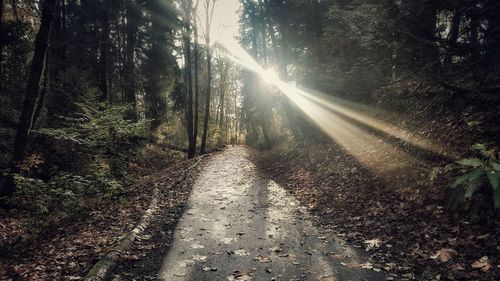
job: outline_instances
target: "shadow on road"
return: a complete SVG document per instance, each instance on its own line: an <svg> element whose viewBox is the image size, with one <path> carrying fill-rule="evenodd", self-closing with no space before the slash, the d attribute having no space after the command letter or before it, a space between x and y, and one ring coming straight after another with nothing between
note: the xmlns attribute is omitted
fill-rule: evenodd
<svg viewBox="0 0 500 281"><path fill-rule="evenodd" d="M326 230L314 226L307 213L294 198L276 183L261 176L250 159L244 146L236 146L214 156L201 172L195 184L186 210L174 234L174 241L164 260L159 276L163 280L385 280L385 275L370 269L371 263L357 254L355 250L333 236Z"/></svg>

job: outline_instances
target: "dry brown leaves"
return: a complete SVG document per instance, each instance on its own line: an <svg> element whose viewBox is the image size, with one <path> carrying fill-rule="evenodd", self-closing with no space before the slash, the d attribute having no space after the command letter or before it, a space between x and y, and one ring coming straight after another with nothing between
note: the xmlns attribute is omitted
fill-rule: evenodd
<svg viewBox="0 0 500 281"><path fill-rule="evenodd" d="M407 278L416 278L420 280L432 280L439 274L442 279L469 280L500 280L500 253L497 248L500 241L500 221L495 221L486 227L467 221L466 216L458 216L445 210L443 206L445 188L440 185L429 186L423 181L416 180L398 188L388 186L380 179L361 166L357 160L347 154L338 146L320 144L292 150L282 147L275 151L257 152L253 155L257 165L271 178L295 195L304 206L310 206L309 210L316 217L317 222L334 230L337 235L358 247L368 250L373 260L383 264L398 264L394 267L382 265L383 269ZM413 176L402 175L401 182L408 182L408 179L418 178L418 173L425 173L416 169ZM310 173L307 180L301 180L305 169ZM481 260L480 256L488 256L488 260Z"/></svg>

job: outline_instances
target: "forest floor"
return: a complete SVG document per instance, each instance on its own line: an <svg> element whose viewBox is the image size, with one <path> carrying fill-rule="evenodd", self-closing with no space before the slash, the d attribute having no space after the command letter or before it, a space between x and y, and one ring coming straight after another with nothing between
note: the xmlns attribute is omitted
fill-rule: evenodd
<svg viewBox="0 0 500 281"><path fill-rule="evenodd" d="M444 209L445 187L439 184L429 184L428 172L436 163L418 160L418 164L408 162L415 158L403 158L404 163L398 163L402 158L380 156L381 161L370 169L359 159L348 153L339 145L324 142L302 146L286 143L267 151L253 151L252 159L260 170L296 197L312 214L315 222L332 231L339 237L348 241L355 247L365 249L373 260L373 267L382 269L387 273L397 273L399 277L409 280L500 280L500 221L472 221L467 215L450 212ZM363 149L380 151L382 140L370 144L365 144ZM402 170L391 170L386 167L405 167L410 164L415 168Z"/></svg>
<svg viewBox="0 0 500 281"><path fill-rule="evenodd" d="M291 147L285 143L267 151L258 151L242 146L232 147L203 159L200 171L192 169L183 181L176 181L196 160L174 161L167 165L160 165L146 174L138 174L127 187L126 199L44 232L34 233L14 215L1 221L0 280L80 280L117 240L119 236L128 232L135 226L148 206L155 186L161 187L160 207L149 226L129 252L122 254L118 265L109 278L114 280L394 280L499 280L499 248L500 222L476 223L461 215L446 212L443 207L443 190L414 180L422 173L423 166L404 175L385 178L372 172L337 145L324 143L315 145Z"/></svg>
<svg viewBox="0 0 500 281"><path fill-rule="evenodd" d="M196 159L186 160L177 160L173 159L168 163L163 163L155 168L149 163L147 169L138 170L130 176L131 180L125 187L125 193L118 200L84 215L80 214L55 226L39 229L32 228L21 211L13 210L9 216L0 219L0 280L79 280L88 273L92 267L118 239L132 230L138 222L150 203L155 186L159 188L159 197L162 220L168 225L162 235L163 242L167 245L172 238L173 232L167 229L174 229L178 219L182 213L190 192L192 179L196 177L196 169L191 170L187 175L183 175L188 167L192 165ZM123 260L136 259L133 253L121 256ZM185 181L175 182L182 174Z"/></svg>
<svg viewBox="0 0 500 281"><path fill-rule="evenodd" d="M237 146L204 158L202 171L191 170L183 181L176 181L197 159L156 162L133 172L121 198L85 214L75 213L71 218L44 229L34 228L23 210L13 210L0 218L0 280L81 280L122 236L134 228L149 205L155 188L160 190L160 208L132 250L123 254L111 277L115 280L270 280L364 280L500 280L500 221L496 218L476 221L468 214L445 210L446 182L429 183L428 174L432 167L443 165L444 161L420 154L414 147L374 129L360 128L358 123L343 140L303 144L282 143L266 151ZM430 128L424 128L416 121L408 131L421 131L420 136L460 150L458 155L464 155L471 142L481 138L472 137L475 127L463 129L457 122L442 119L441 123L425 122Z"/></svg>

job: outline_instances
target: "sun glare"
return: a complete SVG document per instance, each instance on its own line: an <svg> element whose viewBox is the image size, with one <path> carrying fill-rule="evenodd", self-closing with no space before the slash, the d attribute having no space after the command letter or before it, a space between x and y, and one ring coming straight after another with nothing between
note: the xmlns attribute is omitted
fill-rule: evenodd
<svg viewBox="0 0 500 281"><path fill-rule="evenodd" d="M280 80L276 72L273 68L268 68L259 73L265 83L272 85L274 85L280 81Z"/></svg>
<svg viewBox="0 0 500 281"><path fill-rule="evenodd" d="M225 55L235 63L258 74L266 84L274 86L290 99L305 115L327 134L330 138L336 142L355 158L378 175L388 180L387 175L411 166L418 167L420 161L402 149L390 142L367 131L366 128L374 129L411 145L436 153L441 153L440 148L410 132L405 131L395 126L376 119L368 115L363 111L357 110L338 99L313 91L307 91L298 88L294 85L280 80L276 72L271 68L264 69L235 41L222 43L222 45L227 52ZM384 159L399 159L397 166L383 167Z"/></svg>

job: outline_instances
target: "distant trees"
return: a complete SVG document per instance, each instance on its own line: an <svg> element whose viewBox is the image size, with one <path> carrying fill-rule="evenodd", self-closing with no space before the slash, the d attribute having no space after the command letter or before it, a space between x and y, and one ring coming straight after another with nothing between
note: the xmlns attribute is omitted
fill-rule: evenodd
<svg viewBox="0 0 500 281"><path fill-rule="evenodd" d="M236 112L232 107L240 107L237 101L238 89L234 87L228 87L228 73L230 68L228 61L221 57L214 58L213 54L216 48L211 40L211 29L216 0L200 0L196 1L186 0L178 0L180 20L183 24L182 36L183 50L183 74L185 96L184 102L185 125L188 141L188 157L192 157L197 153L198 138L201 134L201 140L199 152L202 154L206 153L210 145L223 145L229 142L228 134L231 130L236 133L229 124L233 124L239 116L233 114L229 116L227 112ZM203 119L203 125L199 127L201 115ZM230 77L237 83L239 79L235 77ZM203 113L200 109L200 101L203 105ZM203 43L198 42L202 35ZM200 17L205 20L200 22ZM230 118L229 122L224 118ZM215 84L215 80L220 83ZM214 71L214 63L216 66Z"/></svg>
<svg viewBox="0 0 500 281"><path fill-rule="evenodd" d="M238 126L241 121L241 96L240 94L241 90L240 69L236 66L228 59L218 53L214 58L213 75L214 92L215 98L213 105L213 130L216 143L221 144L227 144L233 139L237 140L241 132Z"/></svg>
<svg viewBox="0 0 500 281"><path fill-rule="evenodd" d="M493 1L387 1L375 4L368 1L358 1L348 4L332 1L325 16L325 27L326 33L322 41L324 45L329 47L330 52L325 54L329 58L334 59L342 68L334 72L343 82L342 89L349 89L350 95L357 95L362 98L378 89L384 89L386 99L418 99L426 109L441 108L445 111L456 111L469 105L481 103L492 98L499 82L490 75L497 72L499 63L497 48L500 42L498 36L490 36L499 32L494 20L488 19L489 14L500 9ZM344 42L339 45L332 42Z"/></svg>
<svg viewBox="0 0 500 281"><path fill-rule="evenodd" d="M151 120L151 130L156 131L166 119L167 111L167 106L169 98L166 94L173 92L177 83L180 78L176 60L172 53L175 37L175 29L171 28L176 25L176 15L173 7L166 5L162 0L148 1L146 8L149 14L151 25L147 27L144 39L149 48L145 53L145 60L141 70L145 74L144 92L145 114L146 119Z"/></svg>
<svg viewBox="0 0 500 281"><path fill-rule="evenodd" d="M280 73L281 78L287 81L288 48L292 40L288 41L288 26L287 22L291 20L294 10L288 7L288 2L284 1L260 1L244 0L243 3L243 13L241 17L242 29L242 35L241 42L248 48L251 55L265 68L273 68ZM273 141L273 124L274 120L273 109L277 104L276 98L269 94L269 88L260 81L256 74L248 72L244 72L243 79L243 111L248 138L248 142L259 142L260 135L265 146L270 147ZM260 128L262 135L257 129ZM270 55L271 48L273 56ZM296 124L289 124L296 127Z"/></svg>
<svg viewBox="0 0 500 281"><path fill-rule="evenodd" d="M472 107L477 111L490 111L498 107L500 53L498 49L500 41L498 20L492 15L500 11L500 7L496 1L486 0L462 1L378 1L355 0L351 1L335 0L320 1L274 0L241 0L243 5L241 42L261 64L274 67L284 81L295 81L299 85L365 103L383 102L378 104L388 105L399 110L426 113L456 114L468 107ZM244 117L249 139L265 139L265 130L260 133L256 130L263 115L267 120L263 122L273 132L270 121L279 119L267 114L257 113L263 107L257 103L264 99L263 90L256 86L254 74L244 73ZM264 102L272 105L272 111L281 113L285 125L296 139L308 134L310 125L304 118L297 119L297 113L284 99L274 98L273 102Z"/></svg>

